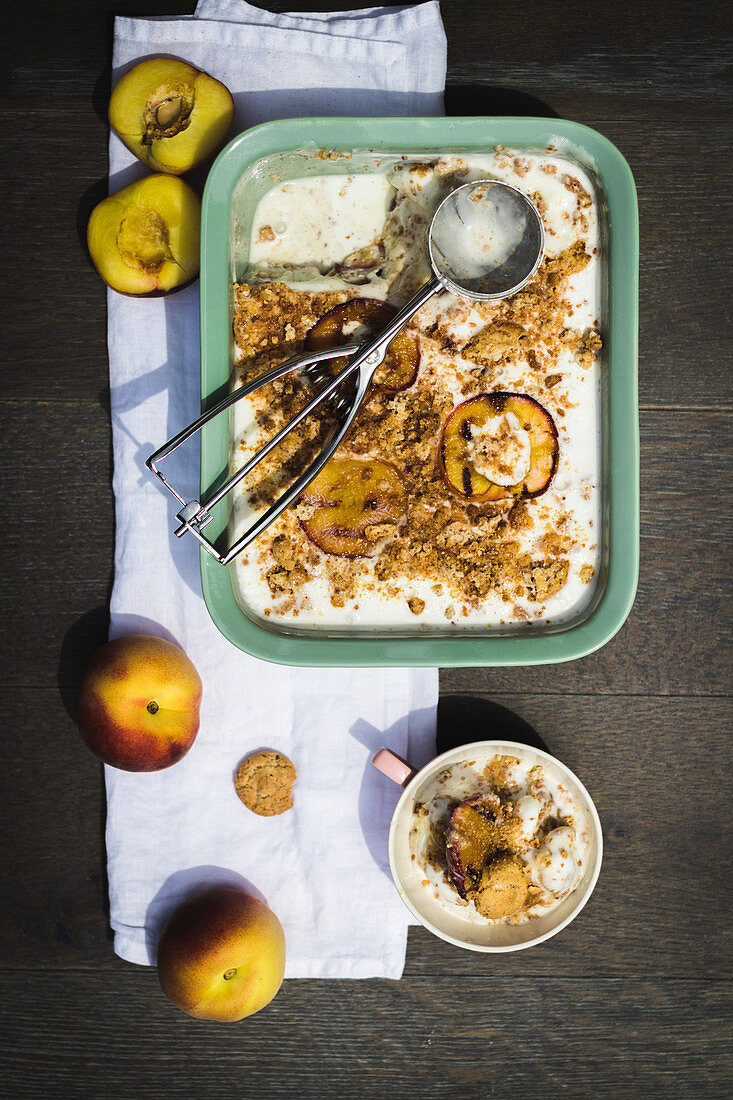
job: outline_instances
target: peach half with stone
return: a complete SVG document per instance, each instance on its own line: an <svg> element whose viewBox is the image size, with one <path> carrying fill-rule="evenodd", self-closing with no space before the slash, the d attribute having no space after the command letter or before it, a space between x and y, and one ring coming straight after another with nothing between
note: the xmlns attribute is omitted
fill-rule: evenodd
<svg viewBox="0 0 733 1100"><path fill-rule="evenodd" d="M139 63L121 77L112 92L108 113L111 127L133 154L152 170L177 175L194 168L222 146L232 125L234 106L231 94L224 84L182 60L167 58L150 58Z"/></svg>
<svg viewBox="0 0 733 1100"><path fill-rule="evenodd" d="M201 204L196 192L183 181L175 177L158 174L146 177L109 196L95 207L88 222L87 241L90 255L100 275L109 286L120 293L133 296L159 296L190 283L198 275Z"/></svg>

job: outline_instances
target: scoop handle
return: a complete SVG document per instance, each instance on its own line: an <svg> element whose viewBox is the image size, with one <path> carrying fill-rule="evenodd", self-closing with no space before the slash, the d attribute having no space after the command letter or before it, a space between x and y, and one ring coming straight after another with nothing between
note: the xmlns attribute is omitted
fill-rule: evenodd
<svg viewBox="0 0 733 1100"><path fill-rule="evenodd" d="M387 748L382 746L372 757L371 763L387 777L402 787L406 787L418 771L412 768L410 764Z"/></svg>
<svg viewBox="0 0 733 1100"><path fill-rule="evenodd" d="M412 298L403 306L398 311L378 334L362 344L358 353L350 361L343 373L349 373L364 364L370 369L367 376L370 381L378 365L384 360L389 344L415 314L436 294L444 289L443 284L435 274L431 279L419 288Z"/></svg>

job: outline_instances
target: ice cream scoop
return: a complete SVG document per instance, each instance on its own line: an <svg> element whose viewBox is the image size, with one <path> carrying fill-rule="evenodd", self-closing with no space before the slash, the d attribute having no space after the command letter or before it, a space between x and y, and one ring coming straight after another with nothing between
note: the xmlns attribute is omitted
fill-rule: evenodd
<svg viewBox="0 0 733 1100"><path fill-rule="evenodd" d="M542 258L544 243L544 231L541 218L533 203L519 190L498 180L482 180L462 186L448 195L436 212L429 232L429 249L432 268L441 283L456 294L482 300L506 297L522 288L536 271Z"/></svg>
<svg viewBox="0 0 733 1100"><path fill-rule="evenodd" d="M400 311L375 335L362 342L331 349L316 350L290 360L259 377L251 385L238 388L171 439L147 459L145 463L182 505L176 537L190 532L216 560L225 565L258 536L312 483L345 437L390 346L409 320L434 296L445 289L472 300L493 300L507 297L521 289L538 269L544 251L544 231L541 217L531 200L516 188L496 179L469 182L449 193L436 210L428 232L428 249L433 276ZM300 370L318 390L301 411L204 500L184 500L161 473L157 465L222 411L287 374ZM303 421L325 402L336 415L338 423L320 453L286 490L227 550L220 550L201 531L213 518L211 510ZM322 361L347 356L349 363L332 378L321 367Z"/></svg>

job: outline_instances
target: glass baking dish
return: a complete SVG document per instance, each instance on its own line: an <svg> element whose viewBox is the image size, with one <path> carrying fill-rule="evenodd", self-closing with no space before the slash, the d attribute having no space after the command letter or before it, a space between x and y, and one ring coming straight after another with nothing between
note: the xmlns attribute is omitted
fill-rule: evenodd
<svg viewBox="0 0 733 1100"><path fill-rule="evenodd" d="M235 359L232 286L247 265L249 232L257 204L273 183L310 174L351 174L378 170L393 157L434 157L442 154L487 152L497 145L528 151L547 151L584 168L596 187L601 225L601 254L604 258L601 327L604 343L601 377L601 527L598 578L591 601L576 618L561 624L533 623L509 629L494 627L411 628L305 628L267 621L256 615L236 590L233 565L225 568L201 550L203 596L214 623L233 644L262 659L282 664L312 666L507 666L567 661L591 653L609 641L625 621L634 600L638 575L639 515L639 458L637 381L638 279L638 215L634 181L627 163L615 147L600 134L577 123L549 119L468 117L462 118L324 118L275 121L238 135L219 155L209 175L203 199L201 242L201 397L206 406L227 391ZM229 417L221 415L203 429L201 441L201 490L203 495L227 474L230 456ZM227 497L216 509L207 533L213 540L225 533L230 518Z"/></svg>

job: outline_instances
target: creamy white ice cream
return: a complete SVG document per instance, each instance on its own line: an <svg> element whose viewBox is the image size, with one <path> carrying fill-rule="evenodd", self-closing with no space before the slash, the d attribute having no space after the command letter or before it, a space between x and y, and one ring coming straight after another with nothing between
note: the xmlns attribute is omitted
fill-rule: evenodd
<svg viewBox="0 0 733 1100"><path fill-rule="evenodd" d="M489 417L484 425L473 425L470 440L467 444L467 452L473 466L477 472L496 484L509 486L519 483L529 471L531 446L529 433L523 429L516 415L510 411L499 416Z"/></svg>
<svg viewBox="0 0 733 1100"><path fill-rule="evenodd" d="M565 296L568 327L578 331L599 327L602 272L598 211L591 182L579 167L554 154L501 151L484 155L442 157L430 165L398 162L371 174L313 176L274 185L259 203L252 227L248 266L243 282L281 281L305 292L348 288L362 296L403 303L429 275L426 244L427 227L438 204L452 188L469 180L491 177L505 180L532 196L542 215L550 259L581 238L592 260L570 278ZM555 420L559 439L559 465L548 490L532 504L536 525L516 532L517 554L541 559L543 535L560 527L567 546L568 576L560 590L539 601L520 595L508 601L492 590L478 603L464 603L428 576L386 588L374 579L374 558L359 559L359 594L338 607L332 603L325 558L309 568L309 580L299 590L296 610L276 600L264 577L272 562L267 558L266 540L259 539L235 560L232 579L238 599L253 615L303 628L439 630L523 629L527 622L562 624L580 615L591 599L596 581L601 523L599 500L600 464L600 378L598 362L580 362L571 346L562 346L552 371L560 381L550 389L522 345L498 363L488 386L470 354L447 354L431 339L423 339L417 387L430 387L437 378L458 405L469 394L489 389L528 394L543 403ZM529 438L511 413L491 419L473 442L475 467L498 485L520 483L529 465ZM438 324L460 346L485 326L492 313L447 292L426 305L415 321L424 334ZM232 419L232 464L267 437L258 427L251 407L242 401L234 407ZM232 536L243 530L255 514L242 491L233 503ZM419 617L409 608L408 597L424 605ZM501 250L511 247L512 235L491 245Z"/></svg>
<svg viewBox="0 0 733 1100"><path fill-rule="evenodd" d="M447 871L447 864L438 851L436 859L436 841L443 839L455 805L474 795L499 791L505 812L517 822L512 841L512 853L526 865L531 892L527 902L520 912L500 919L504 923L519 924L551 912L578 886L589 864L591 845L591 824L583 809L569 791L562 777L549 765L539 766L519 757L494 757L487 772L474 763L457 764L438 775L420 795L420 801L414 806L410 834L410 846L425 888L449 911L472 923L496 923L481 915L470 902L460 897ZM500 785L495 779L501 773Z"/></svg>

